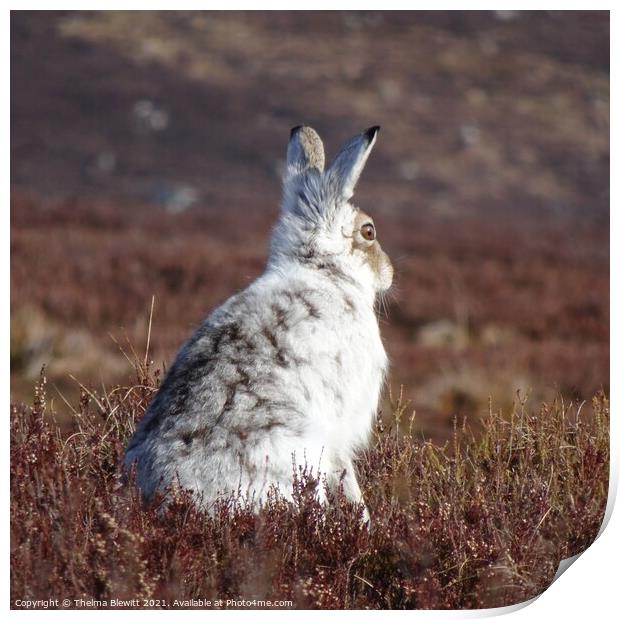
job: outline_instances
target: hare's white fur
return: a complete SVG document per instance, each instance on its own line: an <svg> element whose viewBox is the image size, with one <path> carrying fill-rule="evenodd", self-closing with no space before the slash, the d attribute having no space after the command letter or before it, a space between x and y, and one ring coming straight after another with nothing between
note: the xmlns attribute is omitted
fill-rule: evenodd
<svg viewBox="0 0 620 620"><path fill-rule="evenodd" d="M316 132L307 126L293 129L288 151L281 217L274 231L271 252L265 273L244 290L215 310L182 348L127 448L125 468L136 464L137 481L146 499L178 484L194 492L198 502L207 508L217 497L240 491L261 503L273 484L287 497L292 494L293 462L310 470L315 475L325 475L330 486L342 482L345 493L352 501L363 502L353 463L356 453L367 444L388 362L374 310L375 295L391 286L392 265L367 227L372 220L348 201L377 135L378 128L372 128L351 140L325 172L323 146Z"/></svg>

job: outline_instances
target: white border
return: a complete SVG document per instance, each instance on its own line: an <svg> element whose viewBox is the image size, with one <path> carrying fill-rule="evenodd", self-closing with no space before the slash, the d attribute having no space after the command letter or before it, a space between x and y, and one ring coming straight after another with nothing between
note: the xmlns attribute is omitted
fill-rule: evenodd
<svg viewBox="0 0 620 620"><path fill-rule="evenodd" d="M461 617L490 617L519 610L522 618L582 617L587 614L596 617L608 617L608 611L617 607L615 592L617 588L615 553L620 549L618 515L611 512L615 499L618 482L618 429L612 414L611 442L612 447L611 478L605 527L600 538L557 580L538 599L508 608L468 611L415 611L416 618ZM432 7L393 2L383 2L381 9L425 9L464 10L515 9L514 4L481 2L468 4L438 1L433 3ZM290 3L280 2L261 3L255 2L236 2L232 0L226 4L189 2L182 3L174 9L217 9L292 10ZM170 3L153 1L149 2L101 3L87 6L82 2L64 2L61 9L130 9L147 10L170 9ZM10 177L9 173L10 157L10 100L6 96L1 99L4 110L5 139L4 164L2 174L9 197ZM5 259L1 272L7 297L10 293L9 236L10 225L9 208L3 211L4 225L1 231ZM567 10L611 10L610 3L594 2L585 7L574 6L574 3L544 2L544 9ZM612 102L617 100L614 35L618 33L614 10L611 14ZM617 335L613 320L611 326L611 386L618 385L616 363ZM5 379L1 387L4 403L9 403L9 370L8 356L5 352L2 362ZM376 2L337 2L337 9L376 9ZM9 304L2 305L3 321L7 328L3 335L4 350L8 353L10 327ZM9 439L6 432L3 460L5 493L8 497ZM15 10L50 9L49 4L40 2L12 3ZM334 9L334 3L314 2L296 4L294 9ZM6 594L3 598L9 606L9 557L5 558L2 575ZM611 317L616 316L619 308L617 301L617 287L611 285ZM10 48L10 24L9 11L5 11L3 23L6 45ZM10 54L5 54L2 66L5 84L9 81ZM541 2L519 2L518 10L541 9ZM611 208L611 239L617 240L617 218ZM611 242L611 274L618 265L618 253ZM8 501L5 514L5 549L9 549ZM615 204L616 190L612 181L611 188L611 204ZM617 132L612 124L612 144L617 144ZM242 614L247 618L247 611L228 610L228 614ZM114 611L115 617L137 612L130 611ZM37 616L40 612L24 611L25 617ZM46 617L58 615L63 612L46 611ZM305 615L322 612L296 611L295 614ZM336 613L349 615L361 613L356 611L344 611ZM380 615L398 612L374 611ZM103 614L106 609L86 613Z"/></svg>

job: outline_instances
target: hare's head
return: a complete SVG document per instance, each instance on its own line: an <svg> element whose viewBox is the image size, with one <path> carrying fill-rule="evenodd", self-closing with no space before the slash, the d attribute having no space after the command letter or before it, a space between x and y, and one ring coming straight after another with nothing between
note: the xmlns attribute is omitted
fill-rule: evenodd
<svg viewBox="0 0 620 620"><path fill-rule="evenodd" d="M307 126L293 127L288 148L281 219L275 229L272 246L272 260L287 258L342 274L375 294L387 290L392 283L393 269L389 258L380 247L373 219L350 202L353 191L376 139L380 127L373 127L349 141L326 170L323 144L316 131Z"/></svg>

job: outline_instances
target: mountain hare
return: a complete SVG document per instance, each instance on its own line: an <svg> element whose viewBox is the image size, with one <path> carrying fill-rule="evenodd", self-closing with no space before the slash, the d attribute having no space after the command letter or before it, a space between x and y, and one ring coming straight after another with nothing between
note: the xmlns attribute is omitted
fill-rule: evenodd
<svg viewBox="0 0 620 620"><path fill-rule="evenodd" d="M128 446L124 463L127 470L135 463L137 482L145 498L178 484L194 492L197 503L206 509L217 497L241 491L259 504L274 484L286 498L292 494L293 463L323 477L334 487L342 482L345 495L354 502L363 502L352 461L357 451L367 444L388 362L374 311L375 296L391 287L393 272L391 262L380 246L372 219L349 202L380 127L372 127L349 141L326 171L322 140L311 127L294 127L288 146L281 215L273 233L270 257L264 274L214 311L181 349Z"/></svg>

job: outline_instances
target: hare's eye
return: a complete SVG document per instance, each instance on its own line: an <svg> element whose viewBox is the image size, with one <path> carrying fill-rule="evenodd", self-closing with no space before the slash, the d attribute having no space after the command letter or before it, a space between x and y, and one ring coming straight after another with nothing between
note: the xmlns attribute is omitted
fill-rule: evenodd
<svg viewBox="0 0 620 620"><path fill-rule="evenodd" d="M374 225L371 223L367 223L362 226L360 231L363 238L369 241L372 241L376 239L376 231Z"/></svg>

